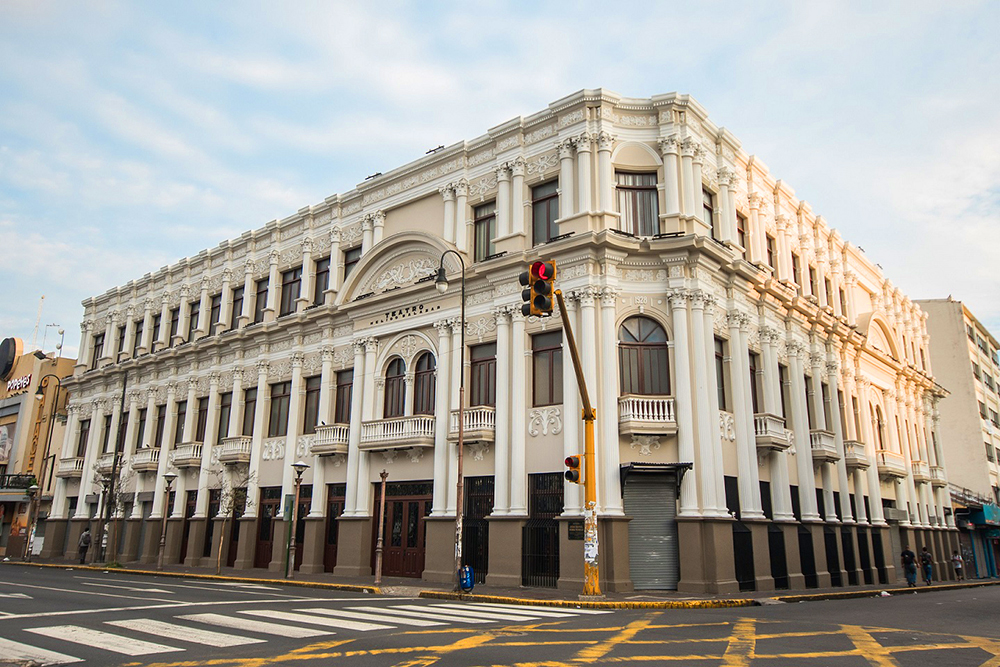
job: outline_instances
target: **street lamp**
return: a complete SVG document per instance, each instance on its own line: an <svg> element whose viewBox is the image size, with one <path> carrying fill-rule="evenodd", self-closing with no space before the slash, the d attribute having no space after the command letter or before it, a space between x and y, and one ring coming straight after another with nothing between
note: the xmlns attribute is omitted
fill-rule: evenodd
<svg viewBox="0 0 1000 667"><path fill-rule="evenodd" d="M33 484L26 489L29 499L28 529L26 532L27 539L25 547L25 551L23 559L27 562L30 562L34 527L34 518L36 510L36 498L40 488L37 484Z"/></svg>
<svg viewBox="0 0 1000 667"><path fill-rule="evenodd" d="M296 538L299 499L302 475L311 466L300 460L291 465L296 475L295 482L294 505L293 503L291 518L291 525L287 534L289 543L287 548L288 558L286 565L285 578L293 579L296 545Z"/></svg>
<svg viewBox="0 0 1000 667"><path fill-rule="evenodd" d="M455 549L455 592L461 591L462 545L463 538L464 472L463 474L465 380L464 375L465 341L466 278L465 273L466 267L461 254L454 250L448 249L441 255L440 263L435 282L435 286L442 295L447 291L449 285L443 264L445 256L450 253L455 255L459 260L461 268L461 311L460 320L461 332L459 376L460 376L458 427L456 522Z"/></svg>
<svg viewBox="0 0 1000 667"><path fill-rule="evenodd" d="M161 532L160 536L157 566L157 570L162 570L164 557L166 538L166 523L169 505L169 498L172 485L177 476L174 472L166 472L163 477L165 483L164 504L161 522Z"/></svg>
<svg viewBox="0 0 1000 667"><path fill-rule="evenodd" d="M59 393L61 389L61 378L53 373L42 376L35 393L35 399L44 403L46 389L50 379L54 379L56 386L51 407L49 413L49 420L46 439L41 466L38 477L38 490L33 499L34 506L29 525L28 537L29 545L33 540L33 536L36 529L38 506L48 478L46 474L48 467L47 463L49 456L56 411L58 405ZM26 555L26 560L30 560L30 553Z"/></svg>

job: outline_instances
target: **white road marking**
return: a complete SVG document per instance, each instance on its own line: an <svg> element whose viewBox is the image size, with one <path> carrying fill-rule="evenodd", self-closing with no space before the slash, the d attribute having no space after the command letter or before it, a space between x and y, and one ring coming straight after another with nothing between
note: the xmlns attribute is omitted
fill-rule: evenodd
<svg viewBox="0 0 1000 667"><path fill-rule="evenodd" d="M591 615L614 613L609 610L598 610L592 609L560 607L556 608L545 607L546 611L556 609L560 611L570 612L574 614ZM514 610L520 610L529 609L533 612L538 610L538 607L517 605L498 603L473 603L479 606L494 607L503 609Z"/></svg>
<svg viewBox="0 0 1000 667"><path fill-rule="evenodd" d="M167 603L175 603L171 600L154 598L146 598L134 596L122 595L97 591L63 588L17 583L5 581L0 583L0 585L3 585L42 590L90 596L99 596L124 599L142 601L147 602L151 601Z"/></svg>
<svg viewBox="0 0 1000 667"><path fill-rule="evenodd" d="M183 651L184 649L135 639L101 631L69 625L31 628L26 631L58 639L131 656L147 655L159 653Z"/></svg>
<svg viewBox="0 0 1000 667"><path fill-rule="evenodd" d="M228 647L259 643L264 643L266 640L238 636L194 628L151 619L126 619L122 620L106 621L107 624L153 635L165 638L217 647Z"/></svg>
<svg viewBox="0 0 1000 667"><path fill-rule="evenodd" d="M210 583L214 585L244 588L250 589L273 590L279 590L279 587L268 586L259 584L239 582L217 581L210 582L201 582L204 583Z"/></svg>
<svg viewBox="0 0 1000 667"><path fill-rule="evenodd" d="M414 608L422 611L410 611L403 609L399 609L388 607L363 606L359 607L351 607L347 609L399 616L421 618L451 623L454 622L476 624L493 622L485 619L470 618L443 613L427 613L426 608L414 606Z"/></svg>
<svg viewBox="0 0 1000 667"><path fill-rule="evenodd" d="M133 587L111 584L84 582L80 582L86 586L95 586L123 590L150 593L156 593L171 594L174 592L156 588Z"/></svg>
<svg viewBox="0 0 1000 667"><path fill-rule="evenodd" d="M304 614L270 610L244 610L239 612L246 615L259 616L280 620L290 621L299 624L311 624L352 630L363 631L393 629L393 626L330 618L315 617Z"/></svg>
<svg viewBox="0 0 1000 667"><path fill-rule="evenodd" d="M27 595L22 593L0 593L0 598L4 598L27 599L33 599L32 596Z"/></svg>
<svg viewBox="0 0 1000 667"><path fill-rule="evenodd" d="M179 619L194 621L233 629L293 638L306 638L329 635L331 632L324 630L291 626L211 613L203 613L178 616Z"/></svg>
<svg viewBox="0 0 1000 667"><path fill-rule="evenodd" d="M384 615L340 610L336 610L317 608L297 610L306 613L307 613L362 620L388 622L398 624L415 626L420 627L429 627L447 625L441 622L398 617L388 618Z"/></svg>
<svg viewBox="0 0 1000 667"><path fill-rule="evenodd" d="M404 609L416 609L465 617L479 618L500 621L520 621L537 620L541 617L535 616L528 616L504 613L497 611L489 612L482 610L468 608L464 609L460 606L457 608L452 608L447 605L431 605L427 607L412 605L400 605L399 608Z"/></svg>
<svg viewBox="0 0 1000 667"><path fill-rule="evenodd" d="M560 618L573 617L576 615L570 612L555 610L556 611L542 610L537 608L525 609L499 609L478 603L471 604L473 605L449 604L435 604L430 606L437 608L449 608L459 610L476 610L489 613L499 613L526 616L529 617L543 617Z"/></svg>
<svg viewBox="0 0 1000 667"><path fill-rule="evenodd" d="M29 661L44 666L82 662L82 659L60 653L39 648L5 639L0 638L0 653L4 660L19 661Z"/></svg>

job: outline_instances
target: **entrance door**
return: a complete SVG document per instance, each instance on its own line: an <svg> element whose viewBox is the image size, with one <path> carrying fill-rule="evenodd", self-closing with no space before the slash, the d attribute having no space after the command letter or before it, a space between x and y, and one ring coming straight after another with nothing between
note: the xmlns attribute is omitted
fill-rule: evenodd
<svg viewBox="0 0 1000 667"><path fill-rule="evenodd" d="M310 511L311 505L312 489L312 485L300 485L299 498L297 513L297 519L294 536L296 548L295 552L294 569L298 570L303 562L304 554L305 520Z"/></svg>
<svg viewBox="0 0 1000 667"><path fill-rule="evenodd" d="M337 563L338 519L343 512L346 489L346 484L329 484L328 489L328 497L326 515L326 531L324 555L324 571L329 572L333 571Z"/></svg>
<svg viewBox="0 0 1000 667"><path fill-rule="evenodd" d="M257 537L254 562L254 568L267 568L272 559L272 553L274 537L274 519L279 514L281 499L281 486L261 489L261 498L258 516Z"/></svg>
<svg viewBox="0 0 1000 667"><path fill-rule="evenodd" d="M238 552L240 525L240 520L245 512L246 502L246 488L234 488L233 508L232 515L227 525L230 532L228 553L226 555L226 567L234 567Z"/></svg>
<svg viewBox="0 0 1000 667"><path fill-rule="evenodd" d="M631 578L636 589L657 590L676 590L679 580L679 553L676 520L676 501L677 495L676 478L675 474L630 474L626 479L623 496L625 514L633 517L629 524L629 554Z"/></svg>
<svg viewBox="0 0 1000 667"><path fill-rule="evenodd" d="M486 518L492 513L494 501L494 477L474 477L465 479L465 498L463 516L463 565L472 566L475 583L484 584L488 573L489 539L489 523Z"/></svg>
<svg viewBox="0 0 1000 667"><path fill-rule="evenodd" d="M385 536L383 544L383 576L420 577L424 568L425 546L425 535L424 518L431 513L432 501L432 483L400 483L387 485L385 511ZM375 511L373 536L377 541L378 516ZM375 552L374 547L372 551L373 556L372 565L374 570L374 556ZM378 503L378 490L376 490L376 503Z"/></svg>
<svg viewBox="0 0 1000 667"><path fill-rule="evenodd" d="M555 518L563 512L563 476L558 473L529 474L529 518L522 530L522 586L556 587L559 576L559 542L558 523Z"/></svg>
<svg viewBox="0 0 1000 667"><path fill-rule="evenodd" d="M187 491L185 497L185 509L183 517L182 536L181 546L178 563L182 563L186 560L191 525L190 520L194 515L196 507L197 491Z"/></svg>

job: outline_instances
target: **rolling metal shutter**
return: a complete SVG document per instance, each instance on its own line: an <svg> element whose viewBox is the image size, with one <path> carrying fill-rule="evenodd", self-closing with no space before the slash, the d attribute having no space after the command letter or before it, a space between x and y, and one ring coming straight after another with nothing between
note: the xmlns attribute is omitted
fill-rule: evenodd
<svg viewBox="0 0 1000 667"><path fill-rule="evenodd" d="M632 518L629 524L629 553L631 578L635 589L658 590L676 590L679 579L679 553L676 520L677 489L675 474L630 474L626 480L623 496L625 513Z"/></svg>

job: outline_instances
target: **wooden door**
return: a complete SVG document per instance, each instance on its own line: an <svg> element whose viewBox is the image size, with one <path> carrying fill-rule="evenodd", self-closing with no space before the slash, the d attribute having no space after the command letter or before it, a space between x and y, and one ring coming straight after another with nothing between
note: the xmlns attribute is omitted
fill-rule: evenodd
<svg viewBox="0 0 1000 667"><path fill-rule="evenodd" d="M432 502L430 483L401 483L388 485L386 494L383 554L383 576L420 577L424 568L425 558L425 532L424 519L430 513ZM378 511L375 511L373 535L378 529ZM374 547L372 565L374 569ZM376 492L376 504L378 501L378 492Z"/></svg>
<svg viewBox="0 0 1000 667"><path fill-rule="evenodd" d="M254 563L254 568L267 568L272 559L272 554L274 538L274 519L279 515L281 499L281 487L276 487L261 489L261 498L258 513L257 534Z"/></svg>
<svg viewBox="0 0 1000 667"><path fill-rule="evenodd" d="M339 527L338 519L343 512L346 489L346 484L329 484L326 514L326 531L324 553L324 571L333 572L337 562L338 526Z"/></svg>

